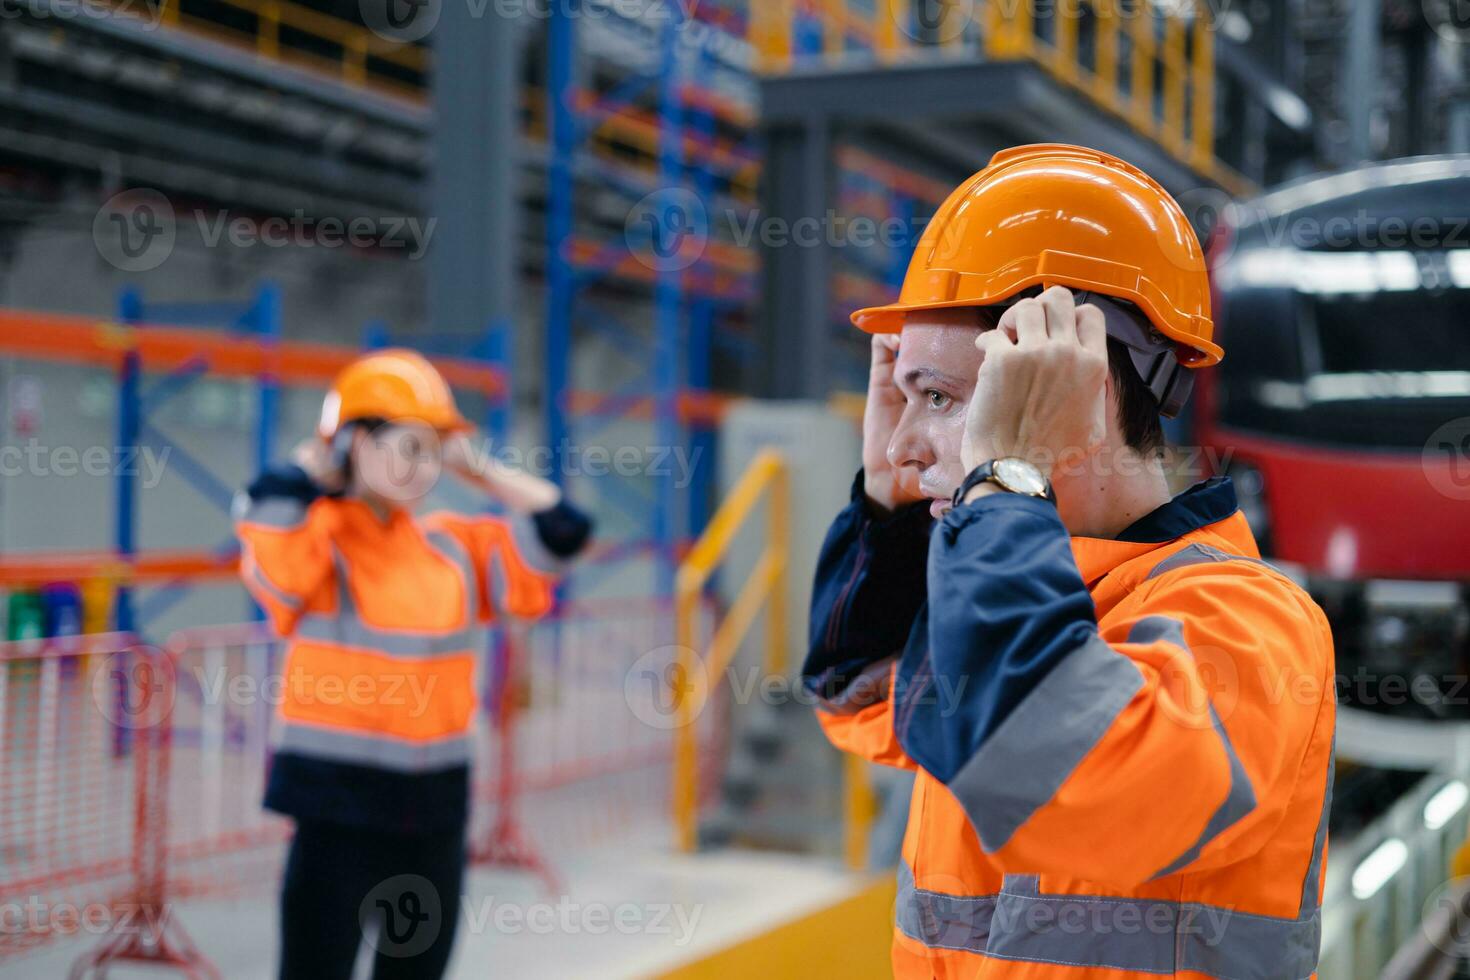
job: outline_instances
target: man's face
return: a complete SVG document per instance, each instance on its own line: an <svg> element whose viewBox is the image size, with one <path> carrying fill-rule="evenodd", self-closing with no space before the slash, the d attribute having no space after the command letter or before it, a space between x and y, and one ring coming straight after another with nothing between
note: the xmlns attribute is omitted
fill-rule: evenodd
<svg viewBox="0 0 1470 980"><path fill-rule="evenodd" d="M909 315L900 337L893 379L907 403L887 449L887 457L904 486L917 486L918 493L935 501L931 509L938 516L964 478L961 451L967 408L975 387L976 376L983 356L974 343L980 331L978 312L972 309L926 311Z"/></svg>

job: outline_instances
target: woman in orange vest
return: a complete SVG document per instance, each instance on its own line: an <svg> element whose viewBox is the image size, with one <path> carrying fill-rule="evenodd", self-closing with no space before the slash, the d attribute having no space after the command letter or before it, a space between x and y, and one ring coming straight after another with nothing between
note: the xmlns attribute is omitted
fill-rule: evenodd
<svg viewBox="0 0 1470 980"><path fill-rule="evenodd" d="M241 577L288 645L265 805L297 822L282 886L281 980L348 980L364 937L374 946L374 980L440 977L452 950L461 890L477 695L476 669L486 626L507 617L536 618L551 609L555 574L587 543L591 523L548 481L497 463L475 465L465 421L444 380L426 360L410 350L389 350L363 357L342 371L324 403L318 436L297 448L294 465L260 474L243 497L237 528L242 546ZM447 468L501 503L510 516L413 515L412 510Z"/></svg>

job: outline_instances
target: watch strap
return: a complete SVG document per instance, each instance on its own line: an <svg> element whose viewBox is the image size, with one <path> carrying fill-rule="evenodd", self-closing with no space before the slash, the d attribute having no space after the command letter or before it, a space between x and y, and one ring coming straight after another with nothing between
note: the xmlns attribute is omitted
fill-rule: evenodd
<svg viewBox="0 0 1470 980"><path fill-rule="evenodd" d="M1049 480L1043 479L1045 490L1044 494L1031 494L1016 490L1006 485L997 477L995 466L997 460L993 459L977 465L965 478L956 490L952 499L952 505L957 508L963 502L966 495L975 487L984 482L993 482L1004 491L1024 496L1031 496L1048 500L1055 505L1056 499L1055 492Z"/></svg>

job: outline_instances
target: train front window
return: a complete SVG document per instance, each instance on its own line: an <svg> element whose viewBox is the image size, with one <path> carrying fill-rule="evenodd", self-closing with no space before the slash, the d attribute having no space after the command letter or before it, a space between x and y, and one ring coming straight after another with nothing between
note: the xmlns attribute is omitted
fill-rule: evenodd
<svg viewBox="0 0 1470 980"><path fill-rule="evenodd" d="M1448 419L1470 413L1470 251L1420 258L1420 288L1378 288L1356 293L1284 288L1248 289L1225 301L1223 339L1229 353L1221 367L1221 420L1228 426L1284 436L1300 441L1390 449L1420 449L1432 431Z"/></svg>

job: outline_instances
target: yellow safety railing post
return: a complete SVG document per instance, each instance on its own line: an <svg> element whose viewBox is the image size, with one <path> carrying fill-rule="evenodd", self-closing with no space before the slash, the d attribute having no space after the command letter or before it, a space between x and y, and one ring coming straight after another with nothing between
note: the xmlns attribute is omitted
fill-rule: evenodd
<svg viewBox="0 0 1470 980"><path fill-rule="evenodd" d="M698 771L696 722L716 678L723 674L763 606L768 612L767 649L762 661L767 670L785 669L785 575L789 521L789 485L785 461L774 450L764 450L756 456L681 563L675 578L675 633L677 647L672 696L675 708L672 802L677 849L690 853L697 845ZM702 589L761 499L768 499L767 545L712 638L703 659L696 648L696 621Z"/></svg>
<svg viewBox="0 0 1470 980"><path fill-rule="evenodd" d="M367 35L358 34L350 37L344 48L343 69L344 77L355 83L361 83L367 79Z"/></svg>
<svg viewBox="0 0 1470 980"><path fill-rule="evenodd" d="M1014 57L1016 46L1013 39L1013 21L1008 15L1008 8L1017 0L984 0L985 5L983 23L984 34L983 44L986 57L991 60L1006 60Z"/></svg>
<svg viewBox="0 0 1470 980"><path fill-rule="evenodd" d="M160 15L162 23L171 27L178 26L180 18L180 9L182 0L160 0Z"/></svg>
<svg viewBox="0 0 1470 980"><path fill-rule="evenodd" d="M794 25L794 0L752 0L747 30L749 42L755 54L757 70L771 72L783 70L789 65Z"/></svg>
<svg viewBox="0 0 1470 980"><path fill-rule="evenodd" d="M1119 33L1118 20L1115 14L1115 0L1102 0L1094 3L1095 23L1095 97L1107 107L1115 112L1120 104L1118 70Z"/></svg>
<svg viewBox="0 0 1470 980"><path fill-rule="evenodd" d="M1164 20L1163 77L1164 101L1163 141L1166 147L1178 155L1184 151L1184 124L1186 73L1185 55L1186 49L1185 23L1182 15L1176 12L1167 12Z"/></svg>
<svg viewBox="0 0 1470 980"><path fill-rule="evenodd" d="M848 12L846 0L823 0L823 48L825 56L830 59L835 59L841 56L845 49Z"/></svg>
<svg viewBox="0 0 1470 980"><path fill-rule="evenodd" d="M876 799L872 786L867 762L862 757L852 754L844 754L844 821L843 844L845 862L850 869L856 871L866 870L869 862L869 839L873 822L877 811Z"/></svg>
<svg viewBox="0 0 1470 980"><path fill-rule="evenodd" d="M902 0L878 0L875 9L875 21L873 31L875 39L875 48L880 58L886 60L891 58L899 51L900 39L899 18L907 15L907 7Z"/></svg>
<svg viewBox="0 0 1470 980"><path fill-rule="evenodd" d="M1082 15L1083 0L1058 0L1053 6L1056 45L1054 55L1055 72L1065 81L1075 83L1080 76L1078 53L1079 21Z"/></svg>
<svg viewBox="0 0 1470 980"><path fill-rule="evenodd" d="M1024 58L1035 57L1035 44L1033 0L1006 0L1012 8L1010 32L1013 56Z"/></svg>
<svg viewBox="0 0 1470 980"><path fill-rule="evenodd" d="M257 51L261 56L274 59L279 57L280 6L272 0L268 0L260 9L258 14Z"/></svg>
<svg viewBox="0 0 1470 980"><path fill-rule="evenodd" d="M1154 117L1154 69L1155 47L1153 12L1149 0L1135 0L1130 28L1132 43L1131 56L1131 91L1132 113L1136 125L1146 133L1154 132L1156 125Z"/></svg>
<svg viewBox="0 0 1470 980"><path fill-rule="evenodd" d="M1192 102L1191 137L1191 156L1196 166L1201 168L1211 165L1214 156L1215 68L1215 31L1208 4L1201 2L1196 5L1191 88Z"/></svg>
<svg viewBox="0 0 1470 980"><path fill-rule="evenodd" d="M790 669L788 651L786 573L789 557L790 509L789 473L783 465L773 473L768 511L768 547L773 555L775 570L767 605L766 628L767 634L765 668L768 676L786 676Z"/></svg>

